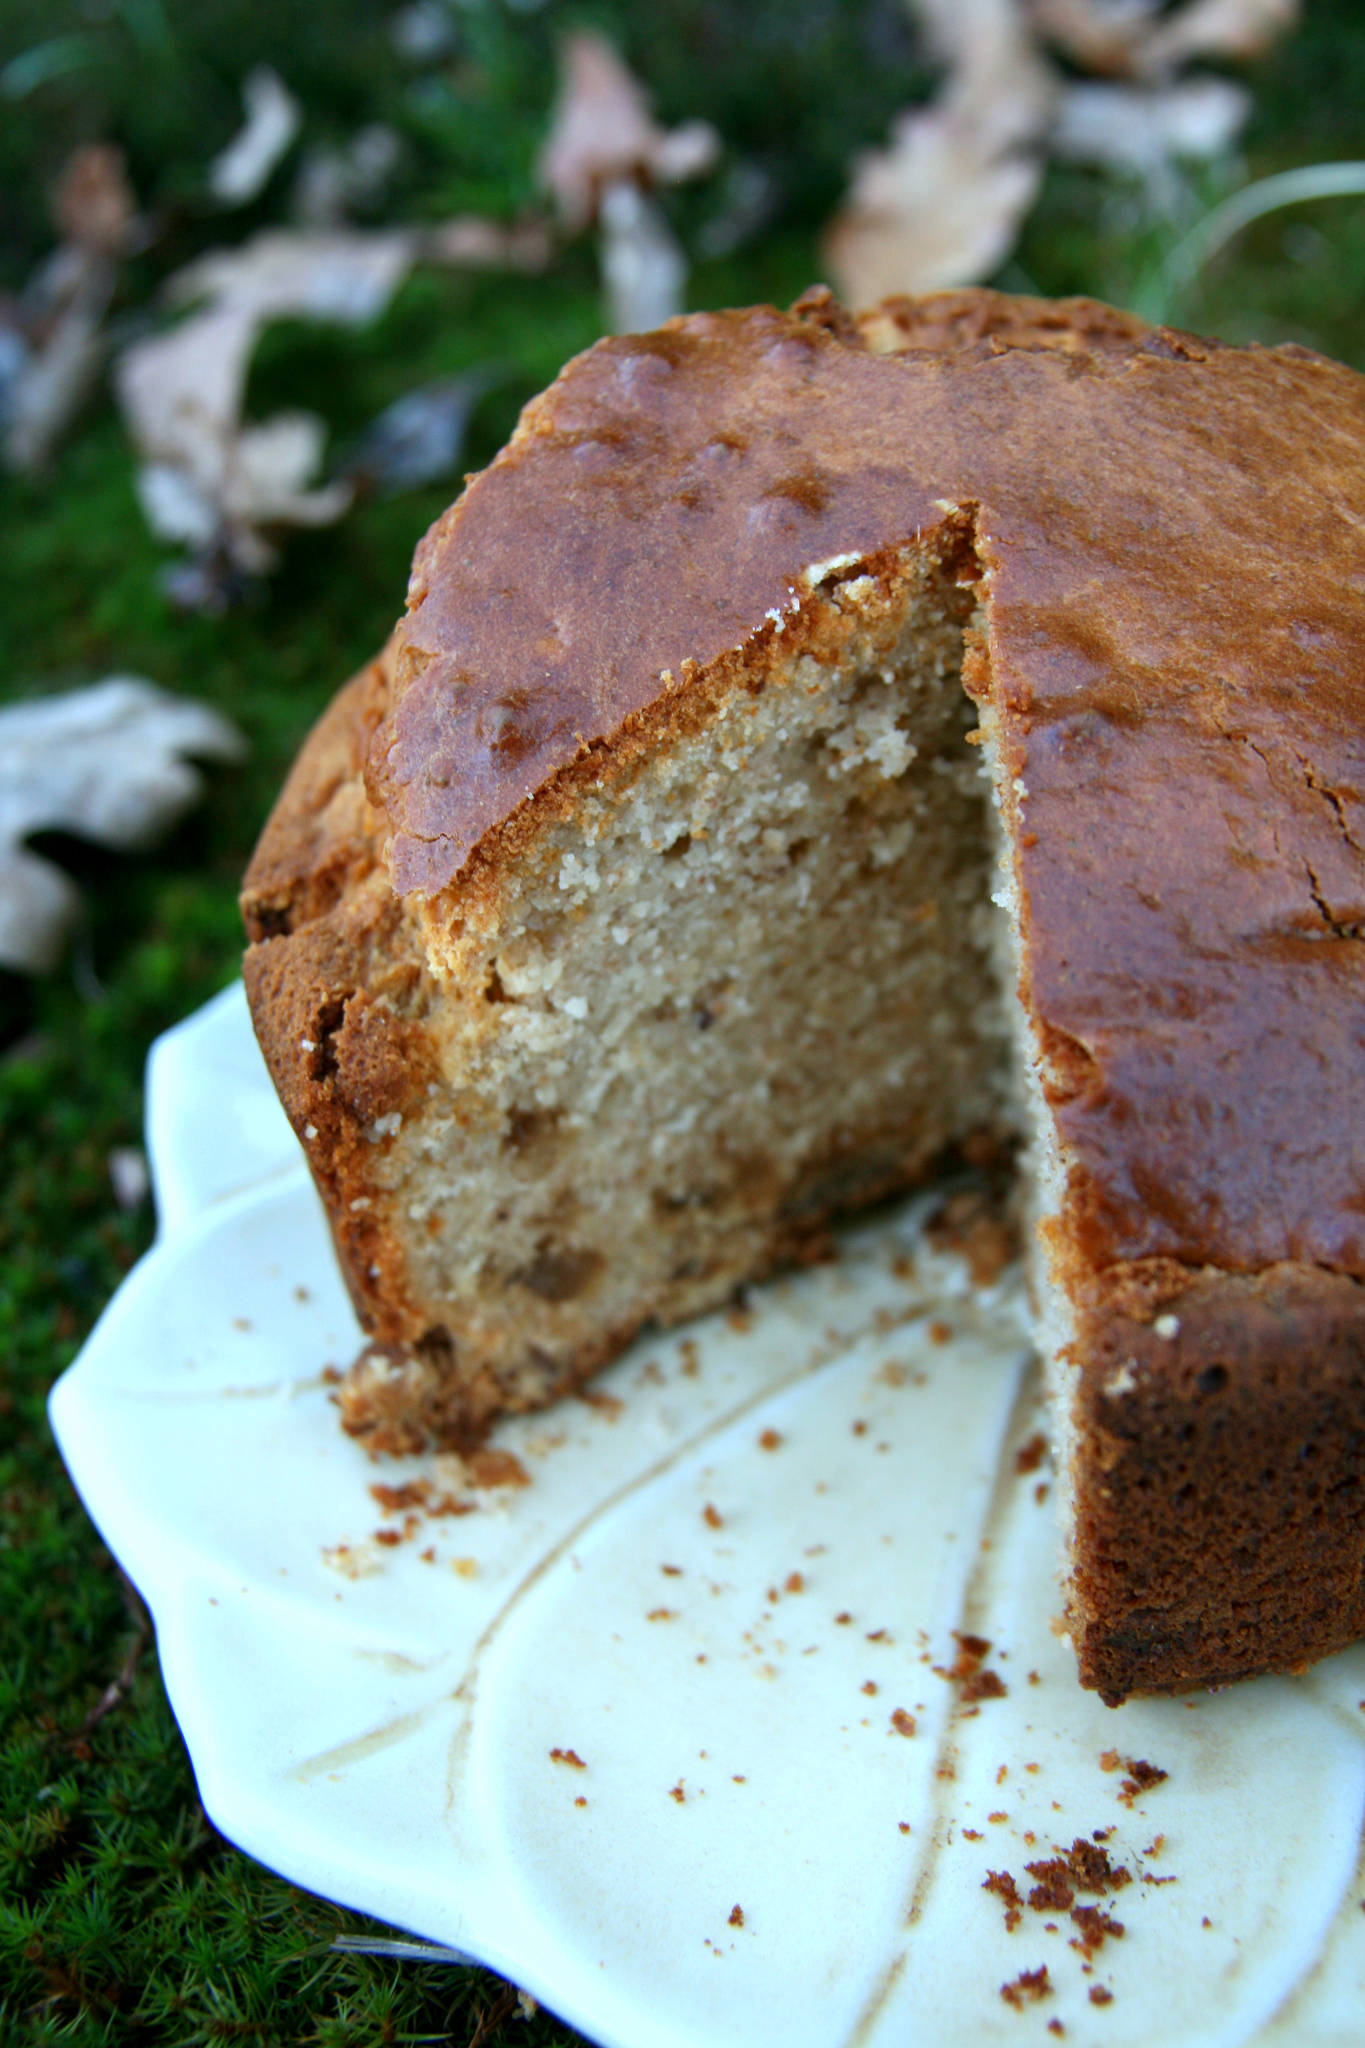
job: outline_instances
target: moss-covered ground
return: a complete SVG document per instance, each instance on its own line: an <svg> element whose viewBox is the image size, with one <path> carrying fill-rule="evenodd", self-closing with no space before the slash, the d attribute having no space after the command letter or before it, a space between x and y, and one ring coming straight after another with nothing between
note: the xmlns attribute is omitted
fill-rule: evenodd
<svg viewBox="0 0 1365 2048"><path fill-rule="evenodd" d="M40 983L0 977L0 2042L177 2044L549 2043L573 2038L545 2013L527 2021L507 1988L483 1973L336 1954L332 1939L365 1923L273 1876L226 1844L203 1814L141 1612L67 1483L44 1417L46 1393L153 1232L150 1209L120 1210L107 1170L110 1148L139 1142L143 1059L151 1038L232 979L240 952L234 889L261 820L299 740L338 682L381 642L399 606L413 543L450 494L444 485L361 505L341 526L289 542L286 568L252 604L217 619L175 612L156 583L165 554L139 515L128 444L107 394L94 404L45 477L0 479L0 698L27 696L130 670L223 707L250 738L248 763L210 772L208 799L154 855L113 856L68 839L52 847L83 883L89 911L64 970ZM468 207L509 217L526 206L553 86L553 38L568 22L591 21L612 33L671 119L702 114L772 178L781 203L759 239L692 272L692 305L789 299L820 273L817 240L855 150L880 140L892 113L927 88L899 0L671 0L456 6L457 53L418 87L393 49L378 0L270 6L262 0L0 0L0 288L15 289L50 242L44 194L71 143L97 137L123 143L140 199L159 210L160 239L130 268L117 314L135 321L162 274L196 251L281 213L277 185L245 214L215 222L202 202L203 164L238 122L237 81L254 61L274 62L304 102L314 136L344 137L365 120L392 120L409 140L387 217L433 217ZM302 402L324 412L339 444L415 382L480 363L498 369L471 427L466 466L489 459L526 398L600 330L592 253L576 246L539 278L419 273L371 330L274 329L252 369L251 411ZM1135 184L1055 169L1002 284L1160 303L1163 258L1200 212L1247 178L1318 160L1365 156L1365 39L1354 0L1309 0L1304 29L1249 76L1257 106L1239 160L1182 180L1164 217ZM1302 339L1365 367L1365 201L1336 199L1259 222L1162 312L1235 339ZM716 181L670 200L686 242L719 202Z"/></svg>

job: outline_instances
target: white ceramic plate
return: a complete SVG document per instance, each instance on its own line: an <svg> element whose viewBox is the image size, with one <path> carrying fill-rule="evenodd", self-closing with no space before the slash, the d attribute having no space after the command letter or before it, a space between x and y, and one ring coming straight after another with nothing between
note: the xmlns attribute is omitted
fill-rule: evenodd
<svg viewBox="0 0 1365 2048"><path fill-rule="evenodd" d="M1359 1859L1365 1780L1365 1654L1354 1649L1305 1677L1111 1711L1078 1689L1068 1648L1052 1632L1056 1535L1045 1469L1016 1469L1039 1420L1016 1307L1006 1291L974 1296L957 1267L917 1245L911 1214L850 1237L837 1264L760 1289L749 1313L641 1343L600 1382L607 1404L571 1403L498 1432L533 1483L481 1492L475 1513L427 1518L400 1543L370 1487L449 1475L432 1459L377 1468L338 1428L324 1367L348 1362L360 1343L312 1190L257 1054L239 988L160 1041L150 1063L149 1137L162 1232L53 1394L52 1423L90 1513L152 1606L167 1686L210 1814L232 1840L297 1883L484 1959L598 2041L623 2047L966 2048L1054 2036L1116 2048L1282 2042L1359 2044L1365 2033L1365 1891ZM1123 1924L1088 1960L1068 1911L1030 1909L1028 1865L1103 1829L1124 1889L1078 1896ZM971 1701L952 1677L957 1631L983 1638L1004 1693ZM1168 1773L1125 1805L1113 1751ZM1012 1931L989 1871L1011 1872L1025 1903ZM1046 1965L1045 1995L1001 1992Z"/></svg>

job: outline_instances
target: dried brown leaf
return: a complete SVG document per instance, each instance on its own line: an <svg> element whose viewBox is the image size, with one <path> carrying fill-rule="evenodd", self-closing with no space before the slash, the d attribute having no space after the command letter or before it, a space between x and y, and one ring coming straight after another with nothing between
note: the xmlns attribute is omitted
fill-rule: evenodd
<svg viewBox="0 0 1365 2048"><path fill-rule="evenodd" d="M342 225L354 211L367 211L378 206L405 153L405 143L398 131L385 123L369 123L340 147L314 146L305 153L294 182L290 211L301 225L328 228Z"/></svg>
<svg viewBox="0 0 1365 2048"><path fill-rule="evenodd" d="M63 240L96 256L114 257L126 251L136 223L135 199L127 179L123 151L113 146L92 144L77 148L65 163L53 200L53 218Z"/></svg>
<svg viewBox="0 0 1365 2048"><path fill-rule="evenodd" d="M278 559L266 529L326 524L341 516L352 500L351 484L343 479L316 486L325 440L324 424L312 413L293 412L262 423L244 423L241 416L251 355L263 326L284 316L363 326L381 313L415 262L500 263L535 269L549 256L545 229L535 223L509 228L468 215L425 229L297 229L264 231L237 247L209 252L169 280L169 302L194 309L178 325L134 344L116 363L115 386L129 431L144 464L137 485L146 516L156 533L246 574L260 574ZM214 601L220 583L213 579L203 588L203 601Z"/></svg>
<svg viewBox="0 0 1365 2048"><path fill-rule="evenodd" d="M1051 152L1063 159L1133 173L1155 174L1173 158L1212 159L1232 147L1251 109L1250 93L1236 82L1211 74L1201 74L1158 86L1078 80L1062 90L1051 136Z"/></svg>
<svg viewBox="0 0 1365 2048"><path fill-rule="evenodd" d="M238 249L214 252L177 274L169 289L173 302L209 301L175 327L132 346L115 365L116 391L134 442L145 463L138 486L148 520L160 537L186 543L200 552L221 544L234 566L257 574L273 565L275 553L262 527L323 525L341 516L351 501L350 486L342 482L310 489L320 465L326 432L314 414L290 413L254 426L241 422L248 364L260 330L272 319L289 315L361 325L378 316L409 269L416 251L416 235L403 230L374 233L344 230L324 233L273 231L256 236Z"/></svg>
<svg viewBox="0 0 1365 2048"><path fill-rule="evenodd" d="M122 850L146 847L198 799L203 783L186 756L228 761L241 758L245 745L235 727L211 706L165 693L137 677L113 677L87 689L0 709L0 964L24 973L42 973L56 966L80 901L75 885L52 862L31 852L23 842L34 832L57 829Z"/></svg>
<svg viewBox="0 0 1365 2048"><path fill-rule="evenodd" d="M243 81L242 94L246 118L243 127L209 167L208 182L214 197L227 208L243 205L258 195L297 135L302 121L299 104L275 71L267 66L258 66Z"/></svg>
<svg viewBox="0 0 1365 2048"><path fill-rule="evenodd" d="M352 485L339 479L313 489L313 482L321 468L327 433L325 422L317 415L302 410L278 413L262 423L248 423L238 431L222 475L222 505L230 530L247 537L263 526L315 527L333 523L350 507ZM264 569L274 566L274 551L257 537L256 548L238 550L242 567Z"/></svg>
<svg viewBox="0 0 1365 2048"><path fill-rule="evenodd" d="M532 273L545 269L552 253L549 229L544 220L532 218L509 225L476 215L456 216L423 232L419 251L423 260L456 268L471 267L505 268Z"/></svg>
<svg viewBox="0 0 1365 2048"><path fill-rule="evenodd" d="M1159 0L1029 0L1036 27L1081 67L1095 72L1152 77L1168 75L1178 66L1197 57L1245 62L1262 54L1281 36L1298 24L1301 0L1192 0L1172 11L1163 10Z"/></svg>
<svg viewBox="0 0 1365 2048"><path fill-rule="evenodd" d="M1262 55L1275 41L1299 24L1301 0L1193 0L1181 10L1158 20L1140 50L1140 68L1149 74L1158 74L1194 57L1214 57L1234 61L1248 61Z"/></svg>
<svg viewBox="0 0 1365 2048"><path fill-rule="evenodd" d="M106 356L103 321L117 283L117 263L141 232L120 150L92 144L75 150L66 162L53 196L53 218L63 240L32 276L4 322L3 456L6 466L30 473L43 469L98 381Z"/></svg>
<svg viewBox="0 0 1365 2048"><path fill-rule="evenodd" d="M8 467L27 473L42 471L99 380L106 354L101 322L113 289L112 266L103 258L89 258L87 269L35 346L25 348L7 389L4 458Z"/></svg>
<svg viewBox="0 0 1365 2048"><path fill-rule="evenodd" d="M235 247L210 252L176 274L166 287L171 304L188 305L202 297L253 315L260 322L284 316L311 318L361 325L378 316L408 272L416 253L416 233L409 229L362 230L345 228L322 231L279 229L263 231Z"/></svg>
<svg viewBox="0 0 1365 2048"><path fill-rule="evenodd" d="M974 282L992 273L1009 251L1041 180L1042 148L1057 89L1052 74L1037 53L1027 22L1012 0L973 0L954 8L944 0L923 0L922 15L933 48L951 67L940 99L898 118L889 149L865 156L856 167L851 193L826 237L826 256L841 293L853 305L869 304L892 293L923 291Z"/></svg>
<svg viewBox="0 0 1365 2048"><path fill-rule="evenodd" d="M601 263L608 304L608 324L612 333L641 333L655 329L681 310L687 274L687 261L658 204L633 181L623 179L608 185L600 201Z"/></svg>
<svg viewBox="0 0 1365 2048"><path fill-rule="evenodd" d="M668 132L653 120L647 95L606 38L588 30L567 35L561 46L559 96L551 130L537 166L541 185L551 194L566 229L576 233L592 222L606 188L623 180L666 183L682 182L709 169L719 154L719 141L711 125L695 120Z"/></svg>
<svg viewBox="0 0 1365 2048"><path fill-rule="evenodd" d="M371 424L349 455L345 473L363 487L388 493L415 488L453 472L460 460L471 410L496 379L487 368L477 368L458 376L436 380L412 389L384 410Z"/></svg>
<svg viewBox="0 0 1365 2048"><path fill-rule="evenodd" d="M929 52L946 67L946 82L937 100L899 117L889 147L856 163L850 195L826 237L825 256L844 298L858 305L889 295L970 283L988 276L1008 253L1035 195L1047 154L1142 174L1156 187L1176 157L1215 157L1231 147L1250 109L1247 92L1230 80L1204 75L1175 80L1175 69L1193 57L1245 58L1259 54L1298 20L1300 0L1192 0L1171 11L1158 0L909 0ZM1084 69L1144 81L1133 87L1062 80L1043 54L1046 39Z"/></svg>
<svg viewBox="0 0 1365 2048"><path fill-rule="evenodd" d="M1123 75L1132 72L1138 47L1161 8L1164 0L1025 0L1038 31L1083 70L1101 74Z"/></svg>
<svg viewBox="0 0 1365 2048"><path fill-rule="evenodd" d="M282 526L308 527L333 523L349 508L353 487L342 479L311 489L321 465L326 436L325 423L315 414L285 411L262 423L241 425L231 437L197 436L187 421L178 462L149 462L139 472L136 489L149 525L161 538L185 544L202 554L222 544L234 566L249 573L263 573L275 565L278 554L259 529Z"/></svg>

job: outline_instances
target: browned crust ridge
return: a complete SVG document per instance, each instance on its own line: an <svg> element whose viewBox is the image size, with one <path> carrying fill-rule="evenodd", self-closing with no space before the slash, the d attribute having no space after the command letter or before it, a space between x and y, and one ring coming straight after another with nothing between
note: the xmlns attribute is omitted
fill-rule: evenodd
<svg viewBox="0 0 1365 2048"><path fill-rule="evenodd" d="M241 904L250 939L243 972L253 1021L271 1075L322 1194L346 1282L365 1328L381 1343L402 1343L420 1336L421 1316L409 1308L400 1235L371 1197L368 1131L379 1118L410 1109L420 1100L432 1068L432 1047L422 1021L431 988L418 936L382 869L380 827L364 794L363 759L390 680L387 650L346 686L313 729L268 820L245 879Z"/></svg>
<svg viewBox="0 0 1365 2048"><path fill-rule="evenodd" d="M702 315L597 345L527 409L511 444L431 531L417 553L407 615L383 658L348 687L306 746L247 875L248 987L267 1059L320 1183L358 1306L382 1343L414 1342L398 1232L368 1210L364 1126L418 1099L431 1058L429 948L548 807L733 675L801 634L800 574L808 564L920 540L967 549L987 621L969 685L990 710L1008 782L1024 794L1010 819L1025 932L1024 995L1046 1053L1046 1091L1072 1170L1051 1250L1077 1313L1079 1488L1071 1619L1085 1681L1112 1699L1303 1665L1365 1629L1365 1510L1358 1473L1365 1436L1365 1116L1358 1081L1365 1044L1365 380L1304 350L1221 348L1097 306L960 293L890 304L856 321L820 292L793 309Z"/></svg>
<svg viewBox="0 0 1365 2048"><path fill-rule="evenodd" d="M1076 1337L1083 1367L1076 1414L1079 1443L1071 1619L1082 1679L1114 1705L1132 1693L1214 1686L1266 1671L1296 1672L1365 1634L1365 1303L1358 1280L1286 1262L1253 1274L1117 1271L1087 1288Z"/></svg>

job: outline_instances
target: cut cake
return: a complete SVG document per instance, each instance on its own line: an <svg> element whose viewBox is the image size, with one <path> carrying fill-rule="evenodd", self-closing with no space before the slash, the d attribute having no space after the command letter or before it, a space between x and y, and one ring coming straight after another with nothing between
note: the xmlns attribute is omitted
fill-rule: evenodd
<svg viewBox="0 0 1365 2048"><path fill-rule="evenodd" d="M614 1357L643 1324L691 1316L773 1266L818 1251L831 1217L1024 1137L1037 1312L1068 1524L1067 1618L1084 1682L1111 1699L1299 1667L1365 1632L1365 497L1365 380L1304 350L1223 348L1084 302L1012 301L986 291L891 303L855 320L819 290L793 308L700 315L596 345L526 409L510 445L421 543L404 621L313 733L265 831L246 882L247 982L261 1045L326 1203L343 1268L373 1345L342 1388L343 1420L379 1450L472 1442L498 1413L546 1402Z"/></svg>

